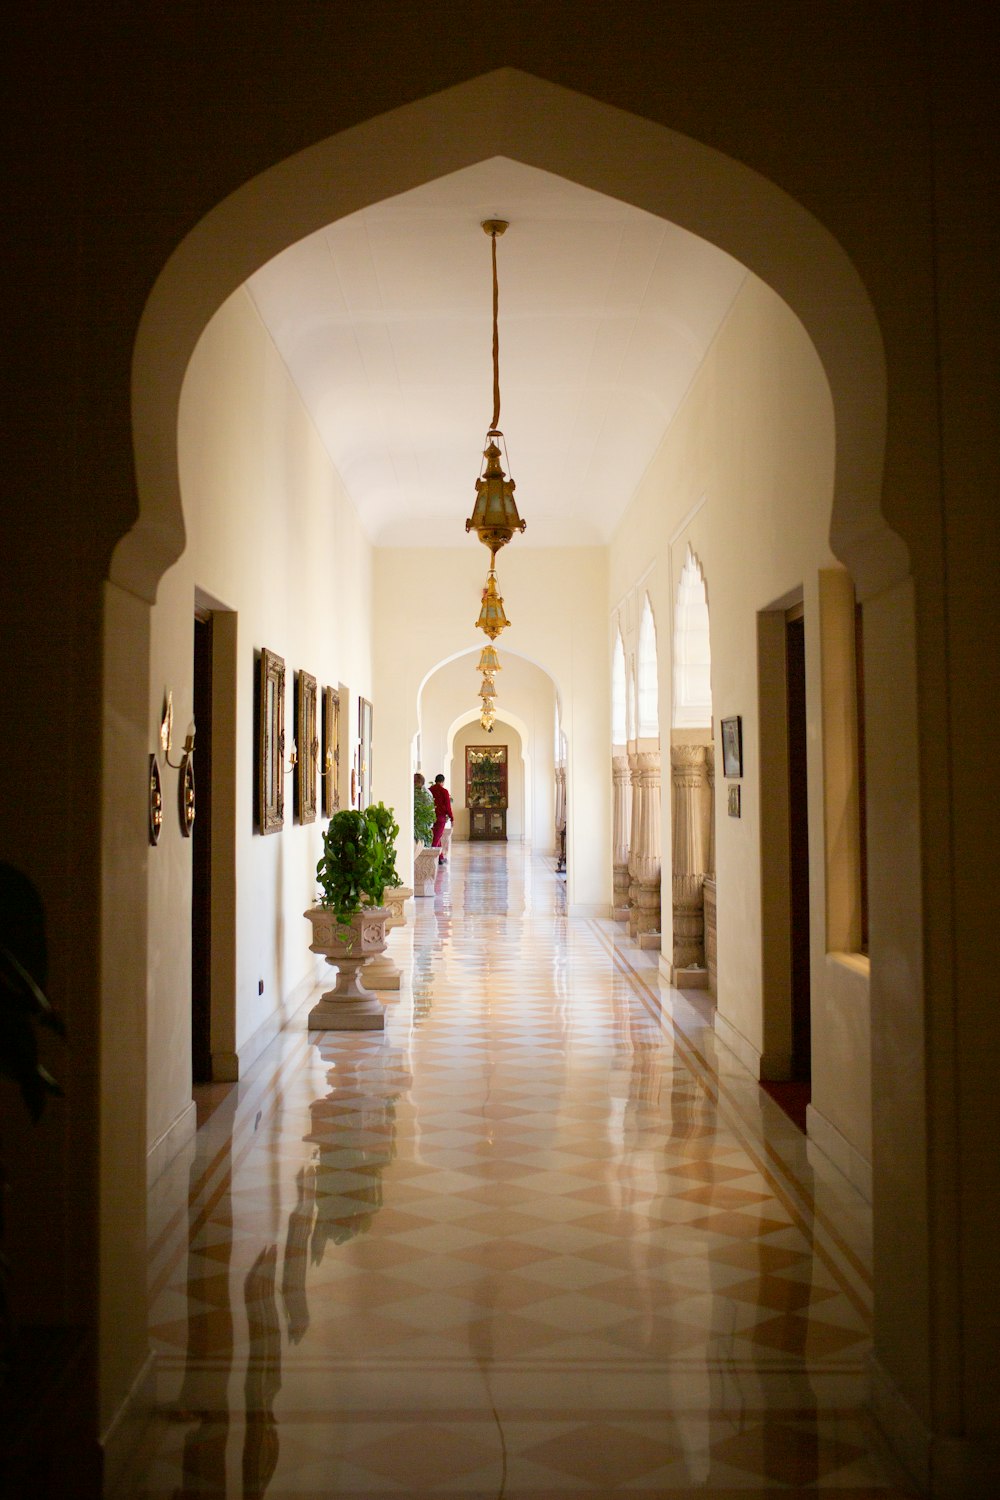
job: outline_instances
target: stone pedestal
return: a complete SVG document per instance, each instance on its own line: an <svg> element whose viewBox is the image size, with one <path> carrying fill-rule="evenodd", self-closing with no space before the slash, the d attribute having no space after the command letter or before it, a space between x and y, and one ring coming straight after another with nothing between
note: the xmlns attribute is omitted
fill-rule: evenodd
<svg viewBox="0 0 1000 1500"><path fill-rule="evenodd" d="M632 787L632 805L631 838L628 865L630 879L629 934L643 946L658 946L660 930L660 890L661 868L660 833L660 751L640 751L628 756Z"/></svg>
<svg viewBox="0 0 1000 1500"><path fill-rule="evenodd" d="M705 959L708 978L707 988L713 996L717 995L717 927L716 882L714 876L707 876L703 886L704 910L704 933Z"/></svg>
<svg viewBox="0 0 1000 1500"><path fill-rule="evenodd" d="M346 923L338 921L333 912L323 908L312 908L303 913L313 924L313 940L309 950L323 955L328 963L338 969L335 987L324 994L310 1012L308 1022L309 1030L357 1030L384 1029L384 1010L374 994L362 982L366 965L385 950L385 927L390 914L389 907L364 908Z"/></svg>
<svg viewBox="0 0 1000 1500"><path fill-rule="evenodd" d="M628 921L630 878L628 868L631 809L631 786L628 755L617 755L612 757L613 793L613 821L612 828L613 850L613 892L612 915L616 921Z"/></svg>
<svg viewBox="0 0 1000 1500"><path fill-rule="evenodd" d="M369 992L394 992L400 989L401 969L386 952L368 960L364 968L362 988Z"/></svg>
<svg viewBox="0 0 1000 1500"><path fill-rule="evenodd" d="M405 926L406 921L405 902L413 897L414 893L412 888L404 886L387 887L383 895L383 904L389 908L390 915L386 923L386 932L398 927Z"/></svg>
<svg viewBox="0 0 1000 1500"><path fill-rule="evenodd" d="M435 881L438 873L440 852L438 847L417 845L414 858L414 894L418 897L433 897L435 893Z"/></svg>
<svg viewBox="0 0 1000 1500"><path fill-rule="evenodd" d="M566 767L558 764L555 768L555 817L554 826L555 836L556 868L558 874L566 870L566 838L567 816L566 779Z"/></svg>

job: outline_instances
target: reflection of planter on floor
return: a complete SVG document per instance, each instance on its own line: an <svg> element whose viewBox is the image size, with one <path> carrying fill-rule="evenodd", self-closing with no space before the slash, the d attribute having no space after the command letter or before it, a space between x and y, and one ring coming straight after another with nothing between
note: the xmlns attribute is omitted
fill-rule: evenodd
<svg viewBox="0 0 1000 1500"><path fill-rule="evenodd" d="M414 884L415 896L426 897L435 895L434 889L441 849L433 846L416 845L414 859Z"/></svg>
<svg viewBox="0 0 1000 1500"><path fill-rule="evenodd" d="M313 942L309 945L312 952L324 954L327 962L338 969L336 986L322 996L310 1012L308 1023L310 1029L356 1030L384 1028L384 1011L377 998L359 982L364 976L364 966L374 957L384 952L386 924L392 914L388 906L362 908L346 922L338 919L332 910L320 907L311 908L304 913L313 925Z"/></svg>

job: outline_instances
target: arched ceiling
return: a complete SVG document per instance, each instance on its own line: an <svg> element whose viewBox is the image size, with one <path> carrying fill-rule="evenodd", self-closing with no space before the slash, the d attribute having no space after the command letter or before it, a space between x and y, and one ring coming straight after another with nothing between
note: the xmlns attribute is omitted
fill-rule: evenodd
<svg viewBox="0 0 1000 1500"><path fill-rule="evenodd" d="M554 175L498 156L339 220L292 246L256 272L247 286L374 544L440 547L462 543L492 409L490 242L478 225L486 218L509 218L512 227L498 243L502 421L519 508L529 527L517 546L598 545L608 542L747 273L733 258L674 224Z"/></svg>

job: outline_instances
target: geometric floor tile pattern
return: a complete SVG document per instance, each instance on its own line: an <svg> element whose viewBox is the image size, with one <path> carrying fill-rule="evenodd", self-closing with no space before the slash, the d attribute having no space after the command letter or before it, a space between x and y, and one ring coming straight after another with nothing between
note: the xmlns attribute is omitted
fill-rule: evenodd
<svg viewBox="0 0 1000 1500"><path fill-rule="evenodd" d="M151 1200L150 1338L157 1357L158 1418L121 1494L142 1497L464 1497L701 1496L706 1500L829 1491L844 1500L894 1500L910 1493L875 1457L863 1411L870 1308L866 1209L716 1039L705 997L666 989L651 954L636 950L613 923L569 916L554 864L512 845L460 845L389 948L404 973L399 995L387 995L385 1033L307 1033L308 1003L239 1084L200 1090L198 1138L157 1184Z"/></svg>

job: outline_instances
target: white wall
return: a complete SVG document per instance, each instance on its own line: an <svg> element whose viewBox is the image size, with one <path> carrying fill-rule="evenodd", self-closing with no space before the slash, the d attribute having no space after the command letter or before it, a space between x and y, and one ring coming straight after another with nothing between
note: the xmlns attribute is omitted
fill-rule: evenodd
<svg viewBox="0 0 1000 1500"><path fill-rule="evenodd" d="M553 680L535 664L502 648L503 636L498 646L502 669L496 676L498 722L490 742L503 740L499 721L512 728L519 746L523 732L528 782L515 806L512 792L508 817L508 838L526 838L538 851L551 852L554 844L554 763L553 759L555 692ZM446 764L449 732L458 719L478 706L481 677L477 670L478 649L444 665L426 681L420 699L422 769L430 782L439 770L449 775L455 807L464 806L464 759L455 750L452 766ZM464 837L467 832L467 817L456 821L456 836ZM476 733L487 742L477 720Z"/></svg>
<svg viewBox="0 0 1000 1500"><path fill-rule="evenodd" d="M676 591L689 542L703 566L710 614L713 706L717 757L716 858L718 877L718 1009L722 1034L740 1048L747 1062L767 1060L763 955L769 936L762 923L759 723L758 709L757 614L801 595L805 606L809 780L811 936L814 1032L813 1101L838 1136L863 1158L870 1159L871 1124L868 987L858 970L827 962L823 739L819 615L820 571L836 566L827 541L833 486L833 424L829 393L816 352L792 313L767 287L748 278L614 537L610 560L610 601L622 618L627 656L633 646L645 590L649 592L657 628L661 728L669 722L673 625ZM741 819L727 817L718 728L722 716L742 715L744 751ZM663 948L670 954L669 859L664 869ZM662 799L662 848L670 850L670 795Z"/></svg>
<svg viewBox="0 0 1000 1500"><path fill-rule="evenodd" d="M293 673L300 668L316 676L320 685L349 684L351 700L342 709L346 755L353 749L359 693L371 698L372 549L246 291L238 291L218 310L197 346L183 388L179 424L179 454L187 533L186 553L162 580L152 618L149 742L155 745L164 691L171 687L181 738L191 715L193 616L196 588L237 614L234 761L236 819L229 832L236 887L221 896L234 912L233 982L231 1050L245 1055L277 1025L295 988L317 970L302 913L312 900L324 820L302 827L292 821L292 777L286 778L285 823L282 832L262 837L253 831L254 652L266 645L286 662L286 744L293 742ZM166 771L164 832L149 860L149 1141L154 1144L184 1112L191 1098L190 1011L190 955L191 845L180 837L175 808L176 772Z"/></svg>

